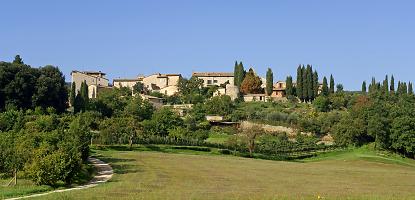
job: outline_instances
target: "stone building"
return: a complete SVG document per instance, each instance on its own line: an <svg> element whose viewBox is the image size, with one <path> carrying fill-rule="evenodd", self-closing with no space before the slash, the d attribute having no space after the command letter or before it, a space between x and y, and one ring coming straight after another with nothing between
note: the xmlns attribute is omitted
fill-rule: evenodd
<svg viewBox="0 0 415 200"><path fill-rule="evenodd" d="M178 88L177 86L179 81L181 77L181 74L163 74L157 73L144 77L146 76L139 76L136 78L129 79L124 78L116 79L113 80L113 86L117 88L123 87L127 87L131 89L133 89L133 87L136 83L141 82L148 91L156 91L169 96L173 95L178 92Z"/></svg>
<svg viewBox="0 0 415 200"><path fill-rule="evenodd" d="M96 98L97 94L98 94L99 90L110 87L109 86L109 81L105 76L106 74L100 71L83 71L83 72L75 70L71 72L71 79L72 84L74 82L76 87L75 91L77 95L80 90L81 84L85 81L88 86L89 98Z"/></svg>
<svg viewBox="0 0 415 200"><path fill-rule="evenodd" d="M228 83L228 84L233 85L234 85L234 73L222 72L193 72L191 76L196 77L203 80L203 86L206 87L214 85L220 86L220 85Z"/></svg>

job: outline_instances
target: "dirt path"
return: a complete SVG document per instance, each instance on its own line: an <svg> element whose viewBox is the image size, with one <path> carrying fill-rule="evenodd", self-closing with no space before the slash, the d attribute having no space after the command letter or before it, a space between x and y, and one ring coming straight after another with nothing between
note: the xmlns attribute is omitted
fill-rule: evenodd
<svg viewBox="0 0 415 200"><path fill-rule="evenodd" d="M98 185L99 183L103 183L106 182L111 179L113 175L113 171L112 167L108 164L98 159L89 157L88 161L97 168L97 173L94 177L88 184L72 188L57 190L36 194L25 196L7 199L5 200L13 200L30 198L34 197L38 197L54 193L59 193L68 191L85 189L94 187Z"/></svg>

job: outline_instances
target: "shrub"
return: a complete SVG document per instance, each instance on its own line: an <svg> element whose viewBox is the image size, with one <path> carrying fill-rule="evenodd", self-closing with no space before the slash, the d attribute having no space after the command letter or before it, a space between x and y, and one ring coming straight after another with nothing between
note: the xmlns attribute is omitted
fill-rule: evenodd
<svg viewBox="0 0 415 200"><path fill-rule="evenodd" d="M229 155L232 153L231 150L227 149L219 149L218 152L222 154Z"/></svg>
<svg viewBox="0 0 415 200"><path fill-rule="evenodd" d="M192 146L174 146L170 148L175 149L186 150L201 151L205 152L209 152L212 150L208 147L204 147Z"/></svg>

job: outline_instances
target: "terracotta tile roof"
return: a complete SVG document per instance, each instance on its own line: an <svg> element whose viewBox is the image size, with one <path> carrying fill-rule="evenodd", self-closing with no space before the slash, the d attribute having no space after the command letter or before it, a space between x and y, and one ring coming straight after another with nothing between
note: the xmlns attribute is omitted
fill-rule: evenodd
<svg viewBox="0 0 415 200"><path fill-rule="evenodd" d="M234 73L224 72L194 72L193 71L192 76L199 77L234 77Z"/></svg>

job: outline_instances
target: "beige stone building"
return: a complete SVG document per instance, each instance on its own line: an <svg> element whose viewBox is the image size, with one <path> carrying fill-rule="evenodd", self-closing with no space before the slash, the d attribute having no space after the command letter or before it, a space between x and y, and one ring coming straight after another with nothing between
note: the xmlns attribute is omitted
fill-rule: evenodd
<svg viewBox="0 0 415 200"><path fill-rule="evenodd" d="M86 82L88 86L89 98L96 98L100 90L104 88L108 88L109 86L109 81L105 76L106 74L100 71L83 71L83 72L75 70L71 72L71 79L72 84L74 82L76 86L76 95L79 92L82 82Z"/></svg>
<svg viewBox="0 0 415 200"><path fill-rule="evenodd" d="M178 87L177 87L179 79L181 78L181 74L163 74L157 73L145 77L143 76L138 76L137 78L129 79L122 78L113 80L113 86L117 88L123 87L127 87L131 89L132 89L134 85L138 82L141 82L148 91L156 91L169 96L173 95L178 92Z"/></svg>
<svg viewBox="0 0 415 200"><path fill-rule="evenodd" d="M271 95L271 97L276 98L282 98L286 97L286 82L282 81L280 81L276 82L273 86L273 91Z"/></svg>
<svg viewBox="0 0 415 200"><path fill-rule="evenodd" d="M206 87L213 85L215 85L219 86L222 84L229 83L230 85L234 85L234 75L233 73L223 72L193 72L191 76L196 77L203 80L203 86Z"/></svg>
<svg viewBox="0 0 415 200"><path fill-rule="evenodd" d="M229 84L227 84L225 88L218 88L218 90L213 93L213 96L227 95L231 97L232 100L234 100L239 97L239 88L236 86Z"/></svg>

